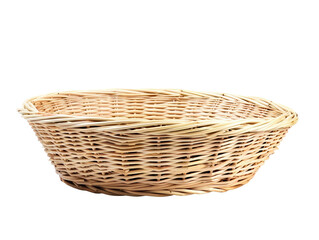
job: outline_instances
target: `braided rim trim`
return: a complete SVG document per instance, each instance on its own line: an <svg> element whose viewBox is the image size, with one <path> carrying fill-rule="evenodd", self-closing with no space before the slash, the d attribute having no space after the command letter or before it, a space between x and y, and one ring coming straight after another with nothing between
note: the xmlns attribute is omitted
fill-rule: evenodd
<svg viewBox="0 0 319 240"><path fill-rule="evenodd" d="M247 97L229 94L207 93L179 90L155 90L149 89L141 90L119 89L111 89L113 90L91 91L77 91L56 93L35 97L28 100L24 103L22 108L18 110L27 121L35 123L39 123L57 126L62 128L81 129L81 131L119 131L125 135L125 132L147 134L173 134L183 136L194 136L199 135L216 136L221 135L225 136L241 134L247 132L267 131L276 130L282 128L288 128L295 124L298 120L298 115L294 111L287 107L259 97ZM110 118L70 115L64 115L58 114L54 115L38 111L32 102L39 100L49 100L55 97L86 96L97 97L104 94L120 96L146 96L164 95L176 97L219 98L230 100L240 100L247 103L254 104L260 107L264 107L271 108L281 114L277 117L257 118L250 118L234 120L200 120L196 121L179 119L155 120L151 120L140 118Z"/></svg>

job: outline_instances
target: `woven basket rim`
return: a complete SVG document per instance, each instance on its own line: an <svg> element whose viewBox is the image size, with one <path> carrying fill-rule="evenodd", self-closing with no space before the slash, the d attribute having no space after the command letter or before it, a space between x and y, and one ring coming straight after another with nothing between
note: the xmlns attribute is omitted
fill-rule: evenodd
<svg viewBox="0 0 319 240"><path fill-rule="evenodd" d="M77 91L67 91L47 94L31 98L24 102L23 106L18 110L27 121L52 124L65 128L83 128L83 131L92 130L93 126L95 131L114 130L119 130L123 131L127 130L148 133L177 133L181 134L186 131L189 136L189 129L200 129L200 133L211 134L221 132L225 135L226 132L237 133L257 131L265 131L274 130L282 128L288 128L295 124L298 120L298 114L291 109L285 106L260 97L247 97L239 95L221 93L199 92L185 90L171 89L109 89L105 90ZM276 117L265 117L237 119L225 119L221 120L217 119L203 120L176 119L154 120L139 118L127 118L113 117L111 118L82 115L50 114L38 111L32 102L39 100L45 100L45 98L79 96L97 96L100 94L104 94L122 96L145 96L164 95L176 97L181 97L206 98L219 97L229 99L239 99L248 103L257 105L261 107L272 107L281 114Z"/></svg>

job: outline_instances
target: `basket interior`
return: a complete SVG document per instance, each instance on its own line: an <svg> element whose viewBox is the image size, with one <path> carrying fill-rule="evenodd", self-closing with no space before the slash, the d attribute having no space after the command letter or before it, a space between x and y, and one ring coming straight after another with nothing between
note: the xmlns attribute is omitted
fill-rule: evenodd
<svg viewBox="0 0 319 240"><path fill-rule="evenodd" d="M39 112L45 114L55 114L102 117L107 118L139 118L151 120L180 119L192 121L217 119L218 120L231 120L251 118L277 117L281 114L278 110L271 107L266 107L258 105L252 102L237 98L226 97L221 95L216 97L186 96L172 96L163 94L133 95L128 95L101 93L96 94L57 94L44 97L36 98L32 102Z"/></svg>

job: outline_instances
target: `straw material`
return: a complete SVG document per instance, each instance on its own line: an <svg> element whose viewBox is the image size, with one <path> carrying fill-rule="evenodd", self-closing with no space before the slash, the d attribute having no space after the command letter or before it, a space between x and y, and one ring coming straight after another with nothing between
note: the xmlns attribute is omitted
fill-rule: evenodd
<svg viewBox="0 0 319 240"><path fill-rule="evenodd" d="M97 193L138 196L145 195L155 196L184 195L214 191L225 191L239 187L248 182L268 157L277 147L289 128L297 122L297 114L289 108L261 98L236 96L227 94L203 93L178 90L105 90L97 91L66 92L51 94L29 99L19 111L30 124L44 147L62 181L73 187Z"/></svg>

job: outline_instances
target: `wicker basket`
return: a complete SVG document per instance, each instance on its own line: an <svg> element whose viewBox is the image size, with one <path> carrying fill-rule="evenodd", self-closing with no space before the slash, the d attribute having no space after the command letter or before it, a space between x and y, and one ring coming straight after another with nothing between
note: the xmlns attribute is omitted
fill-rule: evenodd
<svg viewBox="0 0 319 240"><path fill-rule="evenodd" d="M19 111L30 124L44 147L62 181L73 187L97 193L116 195L149 195L154 196L183 195L216 191L225 191L239 187L248 182L268 157L277 147L289 128L297 122L297 114L288 108L260 98L239 96L224 94L203 93L178 90L105 90L91 92L85 91L56 93L29 99Z"/></svg>

